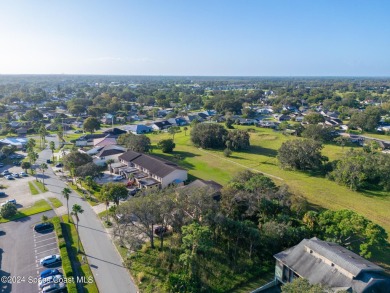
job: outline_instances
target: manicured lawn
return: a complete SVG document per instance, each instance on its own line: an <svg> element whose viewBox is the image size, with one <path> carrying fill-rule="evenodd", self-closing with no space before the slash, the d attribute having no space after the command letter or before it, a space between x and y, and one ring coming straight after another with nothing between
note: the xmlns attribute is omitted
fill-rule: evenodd
<svg viewBox="0 0 390 293"><path fill-rule="evenodd" d="M34 181L34 184L37 186L41 193L43 193L47 191L46 187L44 186L42 182L38 181Z"/></svg>
<svg viewBox="0 0 390 293"><path fill-rule="evenodd" d="M85 276L85 280L89 280L90 278L94 279L92 272L88 263L86 260L83 262L82 258L85 253L80 241L80 253L77 253L78 236L75 224L73 224L72 219L68 224L68 217L66 214L63 218L63 222L62 226L65 231L66 237L66 241L70 243L71 247L70 252L68 249L69 256L72 262L75 262L75 266L79 267L81 276ZM95 281L90 283L85 283L83 287L84 288L84 292L95 293L99 292Z"/></svg>
<svg viewBox="0 0 390 293"><path fill-rule="evenodd" d="M310 202L314 206L335 210L344 209L351 209L384 227L390 235L390 193L381 191L354 192L323 177L314 176L308 173L283 170L278 165L277 150L285 140L296 139L268 129L240 126L236 128L255 128L256 132L251 134L251 147L250 151L234 152L230 158L224 158L222 150L202 150L194 147L190 141L189 130L186 137L183 132L176 134L175 138L176 148L172 154L164 154L158 149L153 149L153 154L172 160L189 171L190 179L196 177L208 180L213 180L222 184L226 184L234 174L247 168L281 178L274 181L278 184L288 184L292 191L304 195ZM341 156L344 150L339 146L333 144L324 146L323 154L333 160ZM170 138L169 133L148 134L154 145L162 139Z"/></svg>
<svg viewBox="0 0 390 293"><path fill-rule="evenodd" d="M16 215L9 219L5 219L1 218L0 223L3 223L22 218L28 216L40 213L46 211L47 211L52 209L50 205L48 204L46 200L42 199L35 202L33 206L21 209L17 211Z"/></svg>
<svg viewBox="0 0 390 293"><path fill-rule="evenodd" d="M55 208L58 208L62 206L63 205L61 201L58 199L53 197L49 197L48 199Z"/></svg>
<svg viewBox="0 0 390 293"><path fill-rule="evenodd" d="M37 188L32 182L28 182L28 183L30 190L30 191L32 195L36 195L40 193Z"/></svg>

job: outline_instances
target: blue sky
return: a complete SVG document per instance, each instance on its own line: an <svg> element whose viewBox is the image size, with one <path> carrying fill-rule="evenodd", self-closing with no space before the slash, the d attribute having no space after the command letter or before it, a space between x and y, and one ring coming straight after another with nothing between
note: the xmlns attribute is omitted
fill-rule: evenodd
<svg viewBox="0 0 390 293"><path fill-rule="evenodd" d="M103 1L81 0L6 0L0 2L0 74L32 73L37 74L106 74L129 75L187 75L274 76L390 76L390 19L388 15L390 1L328 0L243 0L239 1L219 0L138 0L107 0Z"/></svg>

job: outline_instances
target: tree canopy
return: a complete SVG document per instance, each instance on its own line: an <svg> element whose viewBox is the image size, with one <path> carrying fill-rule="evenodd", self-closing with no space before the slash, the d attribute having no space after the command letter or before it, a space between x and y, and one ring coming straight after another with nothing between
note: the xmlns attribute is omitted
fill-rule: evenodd
<svg viewBox="0 0 390 293"><path fill-rule="evenodd" d="M225 146L225 143L228 132L223 126L215 123L199 123L192 127L191 134L191 140L194 144L196 146L204 148L221 148Z"/></svg>
<svg viewBox="0 0 390 293"><path fill-rule="evenodd" d="M100 122L97 118L93 117L89 117L84 121L83 125L83 129L88 132L92 133L97 130L100 129Z"/></svg>
<svg viewBox="0 0 390 293"><path fill-rule="evenodd" d="M145 135L137 135L130 133L126 133L128 134L123 134L119 136L117 142L121 145L133 151L146 153L147 151L148 153L151 147L151 143L150 138Z"/></svg>
<svg viewBox="0 0 390 293"><path fill-rule="evenodd" d="M92 162L92 158L87 154L85 153L81 153L77 151L72 151L72 152L64 156L63 159L64 168L68 170L72 170L73 169L75 170L79 167L87 164L88 163Z"/></svg>
<svg viewBox="0 0 390 293"><path fill-rule="evenodd" d="M322 168L323 162L327 160L327 158L321 155L321 150L323 147L320 142L309 139L293 139L285 142L281 146L278 151L278 156L277 156L282 168L297 170L317 170Z"/></svg>

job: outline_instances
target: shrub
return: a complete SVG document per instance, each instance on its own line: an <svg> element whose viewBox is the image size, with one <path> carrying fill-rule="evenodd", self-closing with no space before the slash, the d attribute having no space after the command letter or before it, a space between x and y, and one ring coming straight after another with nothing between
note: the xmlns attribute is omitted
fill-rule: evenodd
<svg viewBox="0 0 390 293"><path fill-rule="evenodd" d="M225 157L230 157L232 153L232 151L230 149L226 148L223 153Z"/></svg>
<svg viewBox="0 0 390 293"><path fill-rule="evenodd" d="M175 147L175 143L174 143L173 139L163 139L165 140L160 140L157 145L157 147L161 149L163 153L171 153Z"/></svg>
<svg viewBox="0 0 390 293"><path fill-rule="evenodd" d="M139 272L137 275L137 279L139 283L143 283L141 282L144 281L146 277L144 272Z"/></svg>
<svg viewBox="0 0 390 293"><path fill-rule="evenodd" d="M10 203L6 203L3 207L2 205L0 213L4 219L8 219L12 217L16 214L17 210L15 204L8 202Z"/></svg>

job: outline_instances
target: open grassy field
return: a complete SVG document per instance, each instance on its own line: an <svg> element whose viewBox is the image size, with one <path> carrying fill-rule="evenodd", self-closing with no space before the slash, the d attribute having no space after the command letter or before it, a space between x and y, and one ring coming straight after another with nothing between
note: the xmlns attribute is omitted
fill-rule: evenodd
<svg viewBox="0 0 390 293"><path fill-rule="evenodd" d="M251 134L251 149L243 152L234 152L230 158L223 157L223 150L205 150L196 148L192 145L188 130L186 137L184 132L175 135L176 148L172 154L162 154L160 150L154 149L154 154L174 161L189 171L190 178L196 177L208 180L213 180L222 184L226 184L234 174L246 168L265 173L273 177L278 184L288 184L293 192L302 194L315 206L336 210L341 209L351 209L361 214L382 226L390 233L390 193L381 191L374 191L356 192L329 180L323 177L313 176L307 173L283 170L278 166L277 155L277 150L283 142L294 137L288 137L269 129L256 128L256 132ZM342 147L335 145L325 145L323 152L331 161L343 155ZM171 138L167 132L159 134L149 134L153 144L164 138ZM242 126L241 128L249 128Z"/></svg>
<svg viewBox="0 0 390 293"><path fill-rule="evenodd" d="M320 176L315 176L302 172L282 170L278 165L277 151L283 142L289 139L295 139L295 137L287 136L269 129L241 126L235 127L240 129L254 128L255 132L251 134L251 149L247 151L235 152L228 158L224 157L223 150L205 150L194 147L190 141L189 130L185 136L184 131L175 135L176 148L172 154L164 154L157 148L153 148L153 154L173 161L188 170L190 180L198 178L215 181L223 185L227 183L235 173L248 168L254 171L261 172L273 178L276 184L287 184L292 192L305 196L313 207L319 209L324 208L333 210L350 209L362 215L385 228L390 237L390 193L382 191L372 191L356 192ZM338 159L347 149L334 144L327 144L322 151L323 155L328 156L330 160ZM386 251L374 253L373 260L390 271L390 248ZM161 139L171 138L171 134L165 133L158 134L148 134L154 146Z"/></svg>

